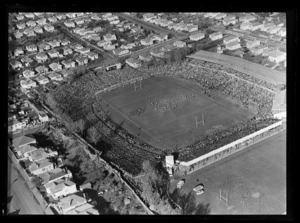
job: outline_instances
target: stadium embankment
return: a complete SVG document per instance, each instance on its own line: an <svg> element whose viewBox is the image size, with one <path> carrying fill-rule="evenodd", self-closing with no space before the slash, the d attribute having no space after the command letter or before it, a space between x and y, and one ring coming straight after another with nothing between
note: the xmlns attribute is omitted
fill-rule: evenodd
<svg viewBox="0 0 300 223"><path fill-rule="evenodd" d="M186 162L184 161L179 161L177 165L174 168L174 172L179 175L184 174L188 174L195 171L217 162L229 156L249 147L249 146L254 144L262 140L272 136L283 130L285 125L284 125L283 121L279 121L258 131L251 134L235 141L219 148L215 150L201 156L195 159Z"/></svg>

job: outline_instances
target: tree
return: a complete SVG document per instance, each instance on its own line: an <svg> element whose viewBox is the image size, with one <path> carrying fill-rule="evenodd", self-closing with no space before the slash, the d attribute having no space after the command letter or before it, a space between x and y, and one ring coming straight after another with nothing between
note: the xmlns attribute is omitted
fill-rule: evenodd
<svg viewBox="0 0 300 223"><path fill-rule="evenodd" d="M76 124L76 129L78 129L82 135L85 128L85 121L82 119L81 119L77 121Z"/></svg>
<svg viewBox="0 0 300 223"><path fill-rule="evenodd" d="M41 177L37 176L35 176L34 178L33 176L32 182L35 186L35 187L39 188L42 187L43 183L43 179Z"/></svg>
<svg viewBox="0 0 300 223"><path fill-rule="evenodd" d="M88 134L87 137L88 140L96 145L100 138L99 135L98 130L94 127L92 127L88 129L87 134Z"/></svg>

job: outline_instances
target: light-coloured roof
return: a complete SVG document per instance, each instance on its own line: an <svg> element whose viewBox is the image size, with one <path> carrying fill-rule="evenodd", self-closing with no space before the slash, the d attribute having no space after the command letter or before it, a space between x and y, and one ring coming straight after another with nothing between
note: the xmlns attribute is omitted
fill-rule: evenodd
<svg viewBox="0 0 300 223"><path fill-rule="evenodd" d="M72 194L72 195L65 197L61 199L60 200L58 204L63 210L65 210L70 207L74 207L75 205L87 203L86 199L83 197L76 194Z"/></svg>
<svg viewBox="0 0 300 223"><path fill-rule="evenodd" d="M18 137L14 139L13 140L13 145L17 148L21 146L22 146L32 143L36 143L36 140L33 138L26 136L21 136L19 137Z"/></svg>
<svg viewBox="0 0 300 223"><path fill-rule="evenodd" d="M275 57L273 58L279 57L283 55L286 55L286 53L278 50L274 51L273 51L268 55L271 57Z"/></svg>
<svg viewBox="0 0 300 223"><path fill-rule="evenodd" d="M282 91L275 95L275 97L273 103L272 110L281 109L286 109L286 90L285 90L283 91Z"/></svg>

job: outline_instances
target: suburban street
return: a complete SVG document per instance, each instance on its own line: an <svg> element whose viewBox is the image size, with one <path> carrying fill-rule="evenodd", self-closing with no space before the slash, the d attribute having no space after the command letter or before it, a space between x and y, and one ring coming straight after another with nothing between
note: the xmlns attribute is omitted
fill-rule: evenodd
<svg viewBox="0 0 300 223"><path fill-rule="evenodd" d="M19 211L18 215L19 214L45 214L44 210L42 210L42 209L33 196L32 193L27 186L26 182L18 172L18 171L15 166L10 159L9 157L8 160L8 186L7 184L8 190L8 200L11 196L13 198L8 206L8 213L14 212L15 211Z"/></svg>

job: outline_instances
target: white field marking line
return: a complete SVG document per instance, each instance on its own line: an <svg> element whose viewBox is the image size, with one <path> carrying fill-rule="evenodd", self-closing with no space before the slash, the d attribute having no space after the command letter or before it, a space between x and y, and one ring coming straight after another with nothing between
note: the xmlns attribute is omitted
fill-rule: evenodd
<svg viewBox="0 0 300 223"><path fill-rule="evenodd" d="M216 71L218 71L224 73L233 77L249 83L252 85L253 85L260 88L264 89L273 93L277 93L276 92L270 89L266 88L262 86L260 86L254 83L247 80L241 78L225 71L223 71L216 69L211 68L207 68L203 66L194 64L192 63L188 63L192 66L200 67L211 70ZM231 69L233 69L232 67Z"/></svg>
<svg viewBox="0 0 300 223"><path fill-rule="evenodd" d="M139 128L143 129L141 130L143 131L153 138L154 139L161 143L162 145L168 149L168 146L167 146L163 143L159 139L155 137L150 133L146 130L144 129L134 121L130 119L121 112L116 108L114 107L116 106L110 105L111 107L119 113L126 119L135 125ZM104 99L101 100L103 100L107 103L108 102Z"/></svg>
<svg viewBox="0 0 300 223"><path fill-rule="evenodd" d="M155 127L156 128L159 126L161 127L166 125L167 124L180 119L184 117L195 113L200 112L199 110L195 110L197 111L193 111L189 113L187 113L181 116L177 116L177 117L170 120L164 123ZM201 112L202 111L212 107L216 106L216 104L211 104L213 105L207 106L206 107L201 109ZM150 129L154 129L153 128L150 128L146 130L149 131Z"/></svg>

